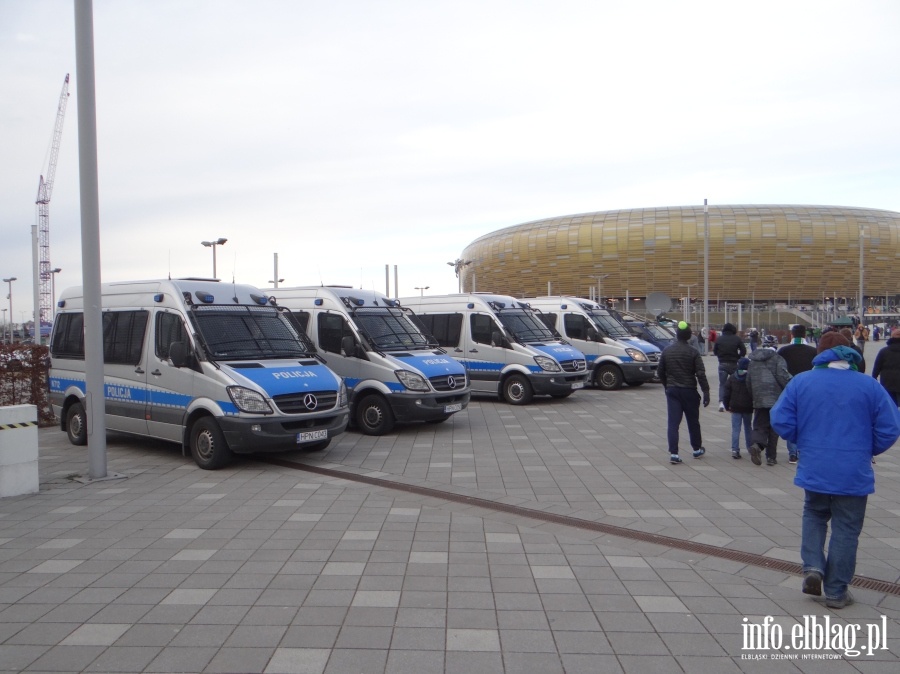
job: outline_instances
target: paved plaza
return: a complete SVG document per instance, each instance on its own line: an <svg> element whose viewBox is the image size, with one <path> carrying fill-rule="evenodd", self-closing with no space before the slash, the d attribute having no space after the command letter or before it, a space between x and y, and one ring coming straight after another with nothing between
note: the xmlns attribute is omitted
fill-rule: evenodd
<svg viewBox="0 0 900 674"><path fill-rule="evenodd" d="M730 414L716 412L716 359L706 358L714 402L700 414L707 456L671 467L665 447L665 398L658 383L611 392L584 390L565 400L546 399L516 408L482 397L443 424L410 426L378 439L348 432L322 453L279 455L277 463L241 457L223 471L202 471L174 445L109 434L108 468L125 478L82 483L88 469L86 449L71 447L57 428L40 430L40 494L0 499L0 671L55 672L488 673L560 673L897 672L900 667L900 594L854 587L857 603L838 612L799 592L800 576L718 555L548 521L544 513L569 517L788 562L798 562L802 496L782 442L777 467L757 466L730 458ZM870 500L856 574L892 585L900 581L900 447L877 458L877 492ZM825 644L790 641L799 624L804 635L831 635ZM871 363L880 344L869 344L866 358Z"/></svg>

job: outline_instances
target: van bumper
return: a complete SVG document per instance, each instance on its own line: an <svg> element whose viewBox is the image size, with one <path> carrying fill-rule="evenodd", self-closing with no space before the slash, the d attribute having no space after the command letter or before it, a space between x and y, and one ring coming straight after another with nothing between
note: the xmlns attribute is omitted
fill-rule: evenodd
<svg viewBox="0 0 900 674"><path fill-rule="evenodd" d="M292 451L325 440L325 437L305 442L297 442L298 434L324 431L328 439L338 436L346 430L349 418L349 411L346 407L336 411L332 415L299 421L285 417L263 418L221 417L217 419L230 449L237 454L246 454L257 452Z"/></svg>
<svg viewBox="0 0 900 674"><path fill-rule="evenodd" d="M584 388L589 374L585 371L578 374L556 373L539 376L531 375L530 381L535 395L561 395L569 393L574 389Z"/></svg>
<svg viewBox="0 0 900 674"><path fill-rule="evenodd" d="M467 390L461 393L424 395L406 394L393 395L388 397L392 411L397 421L403 423L444 419L457 411L464 409L468 406L471 392ZM447 411L448 407L452 408L461 404L460 410Z"/></svg>
<svg viewBox="0 0 900 674"><path fill-rule="evenodd" d="M624 362L619 364L622 370L623 376L626 383L639 382L649 382L657 379L657 375L658 363L653 363Z"/></svg>

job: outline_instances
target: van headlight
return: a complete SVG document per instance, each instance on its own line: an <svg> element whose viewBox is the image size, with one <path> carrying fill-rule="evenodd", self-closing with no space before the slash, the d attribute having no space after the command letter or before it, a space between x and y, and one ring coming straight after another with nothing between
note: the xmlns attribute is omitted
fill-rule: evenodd
<svg viewBox="0 0 900 674"><path fill-rule="evenodd" d="M269 405L266 400L259 392L240 386L228 386L227 391L233 402L238 409L243 412L261 414L272 414L273 410Z"/></svg>
<svg viewBox="0 0 900 674"><path fill-rule="evenodd" d="M400 382L408 389L415 391L429 391L429 387L427 381L421 376L408 370L397 370L395 373Z"/></svg>
<svg viewBox="0 0 900 674"><path fill-rule="evenodd" d="M632 348L626 348L625 350L626 354L630 356L634 361L639 362L647 362L648 360L647 355L638 349Z"/></svg>
<svg viewBox="0 0 900 674"><path fill-rule="evenodd" d="M535 356L534 359L536 362L543 370L551 372L561 372L561 367L557 361L547 356Z"/></svg>
<svg viewBox="0 0 900 674"><path fill-rule="evenodd" d="M344 379L341 379L338 395L338 408L348 407L348 397L347 388Z"/></svg>

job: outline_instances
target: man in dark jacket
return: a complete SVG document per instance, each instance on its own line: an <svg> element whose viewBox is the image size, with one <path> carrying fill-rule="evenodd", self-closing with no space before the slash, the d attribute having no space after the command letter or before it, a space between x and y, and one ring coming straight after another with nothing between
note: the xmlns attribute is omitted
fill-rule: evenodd
<svg viewBox="0 0 900 674"><path fill-rule="evenodd" d="M806 343L806 327L800 324L792 326L792 342L780 348L777 353L786 361L788 371L792 377L798 374L813 369L813 360L817 354L816 348ZM799 456L796 444L788 439L787 444L790 464L796 464Z"/></svg>
<svg viewBox="0 0 900 674"><path fill-rule="evenodd" d="M876 356L872 371L872 377L878 379L897 405L900 406L900 329L896 329L891 332L890 338L886 341L886 346L881 349Z"/></svg>
<svg viewBox="0 0 900 674"><path fill-rule="evenodd" d="M774 335L766 335L763 342L763 347L753 351L749 357L750 363L748 370L748 388L752 396L754 411L752 435L752 443L749 449L751 460L755 465L761 465L761 453L765 449L767 466L777 465L776 457L778 436L771 426L769 416L782 391L791 378L784 359L776 353L777 339Z"/></svg>
<svg viewBox="0 0 900 674"><path fill-rule="evenodd" d="M708 406L710 401L710 392L702 357L689 343L692 333L690 326L686 321L679 321L676 333L677 341L662 352L658 367L658 376L664 388L667 401L667 414L668 418L667 433L670 463L675 464L682 463L679 453L679 429L683 415L686 420L694 458L701 458L707 451L703 448L699 415L701 398L697 391L698 383L703 395L702 400L704 407Z"/></svg>
<svg viewBox="0 0 900 674"><path fill-rule="evenodd" d="M736 371L738 361L746 355L746 348L741 338L737 336L736 326L727 322L722 329L722 334L716 339L713 353L718 358L719 398L719 412L725 412L724 393L725 383L729 375Z"/></svg>

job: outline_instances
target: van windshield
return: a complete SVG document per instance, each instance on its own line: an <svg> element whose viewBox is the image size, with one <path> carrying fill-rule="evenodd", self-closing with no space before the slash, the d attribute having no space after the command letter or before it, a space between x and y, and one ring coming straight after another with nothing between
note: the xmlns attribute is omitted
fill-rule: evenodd
<svg viewBox="0 0 900 674"><path fill-rule="evenodd" d="M274 307L268 306L230 305L194 305L190 314L194 325L206 347L209 358L213 360L237 360L294 358L315 356L315 347L304 333L298 333Z"/></svg>
<svg viewBox="0 0 900 674"><path fill-rule="evenodd" d="M591 318L603 332L614 338L622 338L627 339L633 337L626 328L608 313L591 310L587 310Z"/></svg>
<svg viewBox="0 0 900 674"><path fill-rule="evenodd" d="M518 340L522 342L533 342L556 341L556 337L550 329L532 313L524 310L503 310L496 314L505 328Z"/></svg>
<svg viewBox="0 0 900 674"><path fill-rule="evenodd" d="M431 344L427 338L402 310L394 308L360 308L353 311L353 316L360 331L374 348L386 350L409 349L425 349L432 348L436 344Z"/></svg>
<svg viewBox="0 0 900 674"><path fill-rule="evenodd" d="M661 326L653 324L646 324L645 327L650 334L659 339L675 339L674 335L665 328Z"/></svg>

